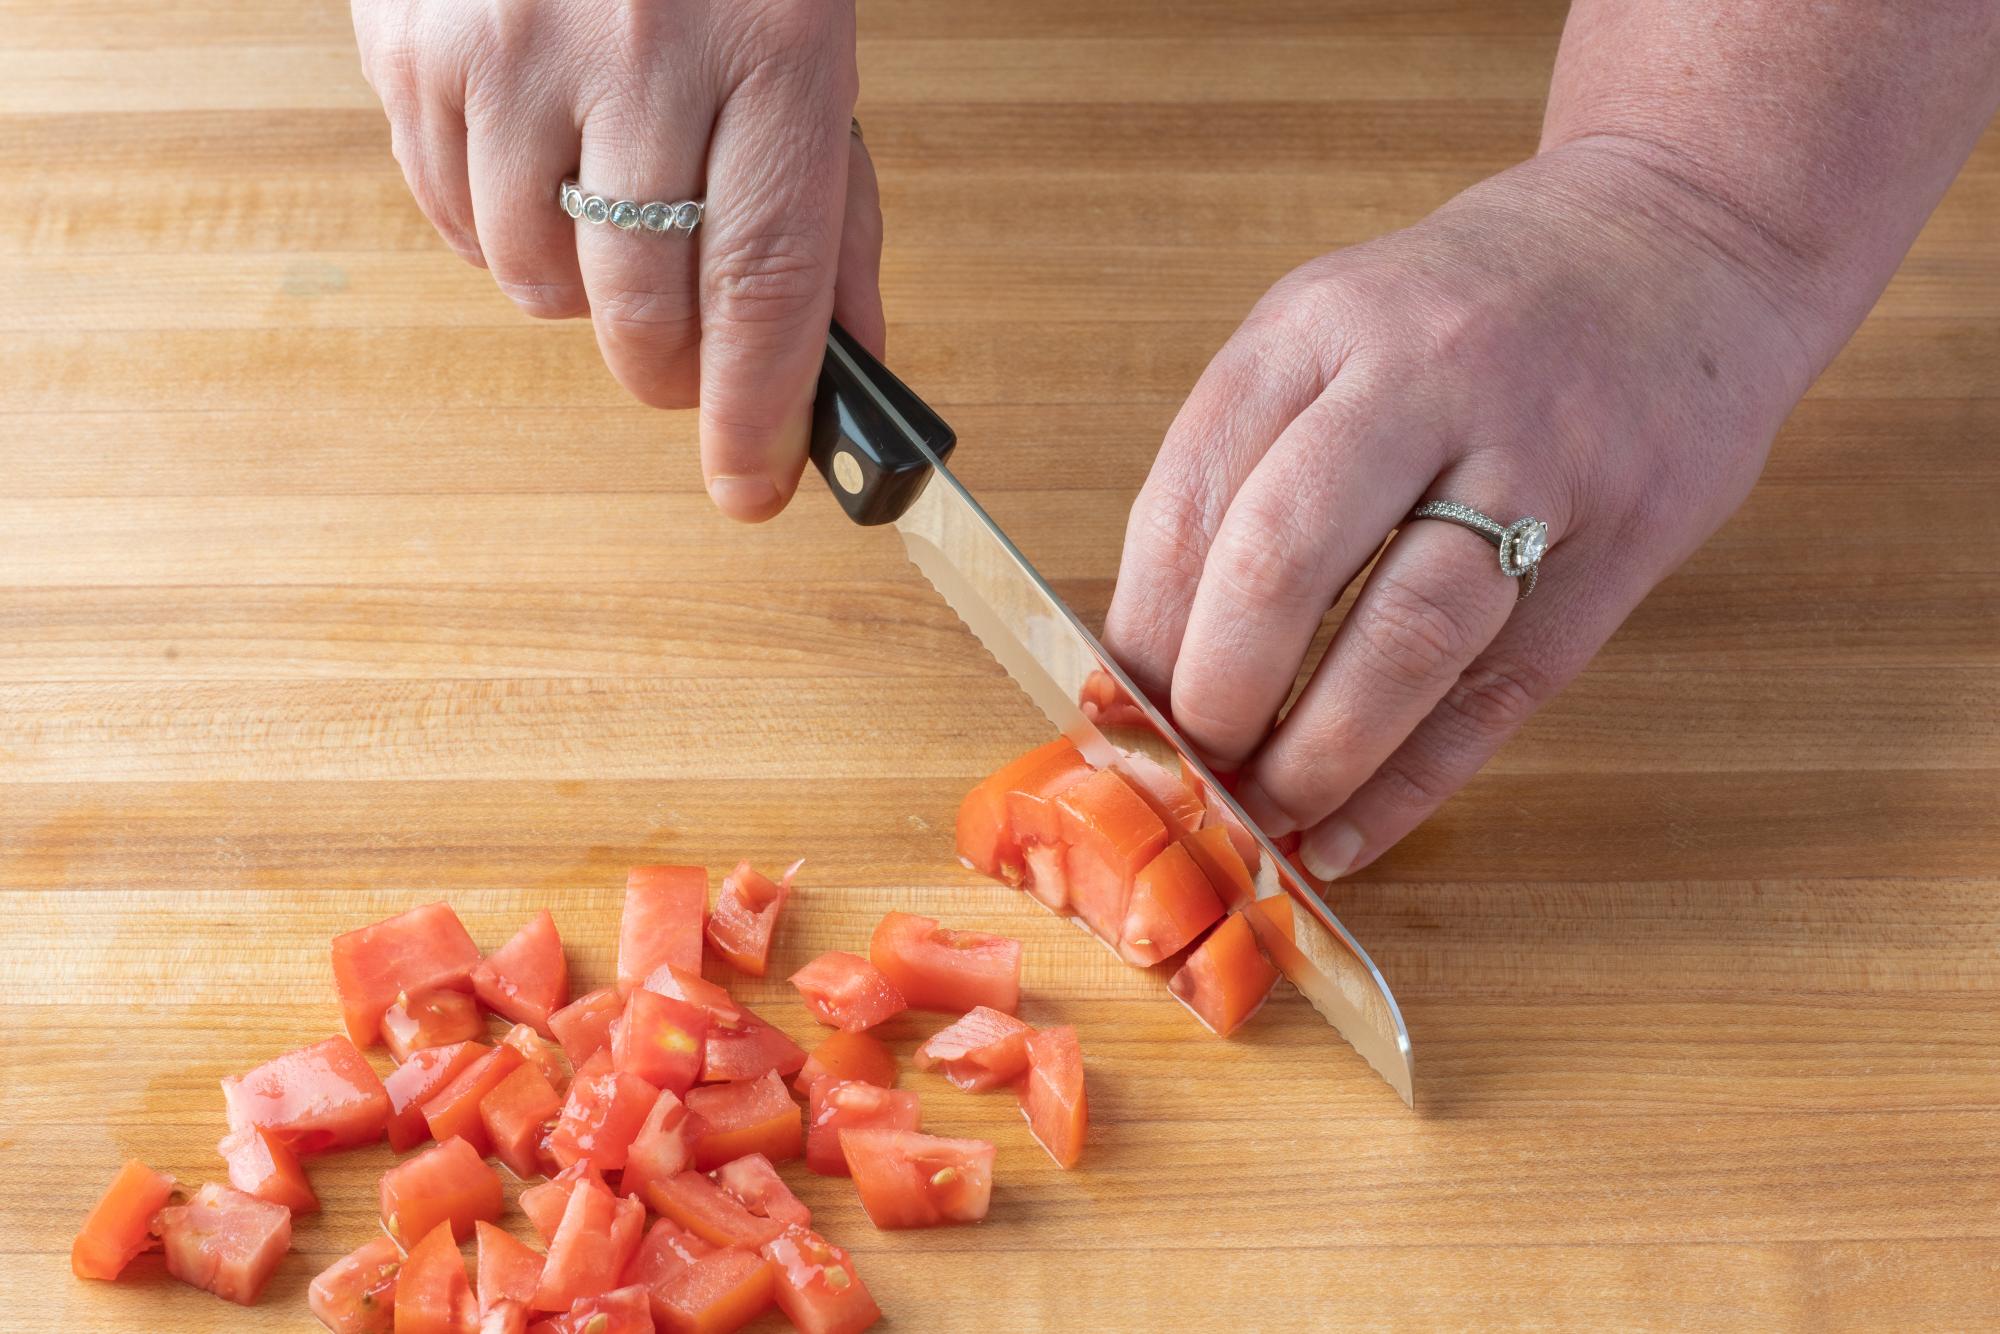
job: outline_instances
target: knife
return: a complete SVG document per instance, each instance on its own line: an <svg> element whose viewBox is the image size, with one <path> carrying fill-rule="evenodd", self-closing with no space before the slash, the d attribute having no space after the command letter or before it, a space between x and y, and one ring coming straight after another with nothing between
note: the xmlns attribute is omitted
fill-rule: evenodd
<svg viewBox="0 0 2000 1334"><path fill-rule="evenodd" d="M895 524L912 559L956 613L1058 729L1096 766L1108 765L1124 749L1145 749L1157 759L1176 761L1211 810L1249 833L1258 849L1257 898L1244 912L1269 957L1306 998L1403 1098L1414 1106L1414 1055L1399 1009L1379 970L1314 889L1249 817L1168 720L1137 687L946 465L957 439L944 420L835 323L830 333L814 408L810 457L850 518L862 525Z"/></svg>

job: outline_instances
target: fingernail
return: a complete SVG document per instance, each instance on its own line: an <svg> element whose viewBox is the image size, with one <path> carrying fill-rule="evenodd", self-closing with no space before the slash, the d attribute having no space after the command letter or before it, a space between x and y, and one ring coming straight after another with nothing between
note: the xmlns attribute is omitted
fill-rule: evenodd
<svg viewBox="0 0 2000 1334"><path fill-rule="evenodd" d="M721 474L709 479L707 488L712 500L724 514L739 521L756 522L769 518L781 508L782 502L775 485L765 476Z"/></svg>
<svg viewBox="0 0 2000 1334"><path fill-rule="evenodd" d="M1362 851L1364 836L1358 828L1341 821L1332 821L1321 827L1302 844L1299 854L1307 870L1320 879L1329 881L1337 879L1350 870Z"/></svg>
<svg viewBox="0 0 2000 1334"><path fill-rule="evenodd" d="M1240 780L1235 792L1235 797L1244 810L1263 832L1274 839L1298 829L1298 824L1282 811L1264 791L1253 777Z"/></svg>

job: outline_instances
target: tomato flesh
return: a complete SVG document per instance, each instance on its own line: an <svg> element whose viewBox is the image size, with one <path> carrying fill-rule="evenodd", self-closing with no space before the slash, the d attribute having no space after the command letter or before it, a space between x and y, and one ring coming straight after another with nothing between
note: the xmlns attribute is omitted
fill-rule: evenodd
<svg viewBox="0 0 2000 1334"><path fill-rule="evenodd" d="M502 1300L489 1306L482 1306L476 1334L530 1334L529 1317L531 1312L525 1303L511 1300Z"/></svg>
<svg viewBox="0 0 2000 1334"><path fill-rule="evenodd" d="M1224 906L1200 867L1182 844L1169 844L1136 875L1117 943L1121 959L1135 967L1149 967L1179 952L1225 914Z"/></svg>
<svg viewBox="0 0 2000 1334"><path fill-rule="evenodd" d="M967 1091L986 1091L1011 1082L1027 1069L1029 1025L1011 1015L981 1005L927 1040L915 1053L916 1066L923 1071L939 1070L951 1084Z"/></svg>
<svg viewBox="0 0 2000 1334"><path fill-rule="evenodd" d="M757 1318L772 1305L775 1267L760 1255L745 1249L723 1249L700 1258L656 1298L652 1310L659 1328L677 1334L728 1334Z"/></svg>
<svg viewBox="0 0 2000 1334"><path fill-rule="evenodd" d="M619 1199L604 1186L588 1179L579 1181L571 1193L561 1221L551 1242L538 1287L530 1304L537 1310L562 1311L581 1299L609 1291L620 1283L620 1278L642 1239L646 1207L637 1199Z"/></svg>
<svg viewBox="0 0 2000 1334"><path fill-rule="evenodd" d="M770 1071L785 1076L795 1074L804 1064L807 1053L783 1033L743 1008L737 1023L712 1022L705 1039L702 1079L709 1082L757 1079Z"/></svg>
<svg viewBox="0 0 2000 1334"><path fill-rule="evenodd" d="M92 1210L72 1243L72 1272L79 1278L113 1280L134 1258L152 1246L151 1228L154 1218L167 1204L175 1185L174 1177L154 1171L137 1158L127 1160Z"/></svg>
<svg viewBox="0 0 2000 1334"><path fill-rule="evenodd" d="M801 1334L858 1334L878 1321L881 1313L845 1251L803 1225L795 1226L761 1248L761 1253L775 1264L775 1302Z"/></svg>
<svg viewBox="0 0 2000 1334"><path fill-rule="evenodd" d="M810 1125L806 1156L808 1169L820 1175L841 1176L850 1175L849 1164L841 1148L841 1131L860 1128L915 1131L922 1128L921 1101L915 1092L892 1090L869 1084L827 1078L815 1084L811 1090L808 1117Z"/></svg>
<svg viewBox="0 0 2000 1334"><path fill-rule="evenodd" d="M379 1181L380 1215L386 1232L401 1243L426 1237L441 1223L448 1224L455 1239L470 1238L477 1220L496 1221L501 1215L504 1203L501 1179L466 1141L455 1136L391 1167Z"/></svg>
<svg viewBox="0 0 2000 1334"><path fill-rule="evenodd" d="M542 1037L552 1037L548 1018L568 1003L569 979L566 957L551 913L544 908L519 929L515 935L476 966L471 975L471 984L480 1001L489 1009L514 1022L530 1024Z"/></svg>
<svg viewBox="0 0 2000 1334"><path fill-rule="evenodd" d="M525 1063L517 1047L498 1045L485 1050L422 1104L429 1133L442 1144L455 1136L465 1139L479 1157L492 1149L479 1109L482 1101L505 1079Z"/></svg>
<svg viewBox="0 0 2000 1334"><path fill-rule="evenodd" d="M813 1082L822 1077L860 1081L892 1088L898 1078L895 1056L877 1039L870 1034L836 1031L814 1048L793 1081L793 1088L799 1094L809 1096Z"/></svg>
<svg viewBox="0 0 2000 1334"><path fill-rule="evenodd" d="M623 1014L625 997L616 988L604 988L589 993L551 1014L549 1023L552 1036L562 1047L573 1068L580 1068L599 1050L609 1047L611 1025Z"/></svg>
<svg viewBox="0 0 2000 1334"><path fill-rule="evenodd" d="M852 1173L863 1208L877 1228L885 1230L926 1227L983 1220L989 1207L995 1149L984 1141L947 1138L894 1129L850 1129L841 1132L841 1146Z"/></svg>
<svg viewBox="0 0 2000 1334"><path fill-rule="evenodd" d="M661 1092L638 1077L614 1069L592 1074L578 1073L555 1127L548 1137L548 1151L563 1168L588 1159L603 1173L624 1168L631 1145Z"/></svg>
<svg viewBox="0 0 2000 1334"><path fill-rule="evenodd" d="M1067 789L1055 800L1061 827L1068 906L1099 938L1116 947L1134 877L1168 842L1168 828L1118 771L1105 768Z"/></svg>
<svg viewBox="0 0 2000 1334"><path fill-rule="evenodd" d="M648 1195L647 1203L662 1215L713 1246L755 1248L781 1233L785 1224L753 1214L736 1198L703 1173L689 1170L661 1184Z"/></svg>
<svg viewBox="0 0 2000 1334"><path fill-rule="evenodd" d="M462 1334L478 1320L477 1306L458 1247L449 1225L442 1222L411 1248L398 1276L394 1306L394 1334Z"/></svg>
<svg viewBox="0 0 2000 1334"><path fill-rule="evenodd" d="M567 1074L562 1061L531 1025L517 1022L502 1038L502 1043L520 1051L526 1061L537 1069L552 1087L561 1092L567 1082Z"/></svg>
<svg viewBox="0 0 2000 1334"><path fill-rule="evenodd" d="M1206 808L1203 798L1177 775L1142 753L1130 752L1120 756L1110 767L1120 774L1162 822L1171 838L1179 838L1193 832L1200 827Z"/></svg>
<svg viewBox="0 0 2000 1334"><path fill-rule="evenodd" d="M1222 825L1212 825L1181 838L1180 844L1204 874L1226 909L1236 910L1255 898L1255 884L1249 868L1237 850L1229 830Z"/></svg>
<svg viewBox="0 0 2000 1334"><path fill-rule="evenodd" d="M382 1137L390 1112L389 1098L380 1079L355 1044L339 1036L278 1057L242 1075L222 1079L229 1127L233 1132L254 1124L268 1128L300 1157L371 1143Z"/></svg>
<svg viewBox="0 0 2000 1334"><path fill-rule="evenodd" d="M260 1126L247 1126L224 1137L218 1146L218 1153L224 1160L231 1185L247 1194L284 1206L295 1215L319 1211L320 1204L295 1156L288 1147L269 1130Z"/></svg>
<svg viewBox="0 0 2000 1334"><path fill-rule="evenodd" d="M726 1163L711 1174L717 1184L740 1201L753 1214L791 1226L810 1227L811 1212L788 1188L769 1159L760 1153L750 1153Z"/></svg>
<svg viewBox="0 0 2000 1334"><path fill-rule="evenodd" d="M1229 916L1200 943L1169 981L1169 989L1214 1033L1225 1037L1238 1029L1262 1006L1280 974L1258 949L1253 930L1241 912Z"/></svg>
<svg viewBox="0 0 2000 1334"><path fill-rule="evenodd" d="M1011 1014L1018 1008L1022 950L1019 941L1001 936L942 928L935 919L893 912L884 916L870 938L870 960L912 1008L964 1012L982 1005Z"/></svg>
<svg viewBox="0 0 2000 1334"><path fill-rule="evenodd" d="M649 974L643 985L646 990L691 1004L707 1012L712 1025L730 1025L740 1023L747 1013L724 988L703 978L697 970L688 970L669 963Z"/></svg>
<svg viewBox="0 0 2000 1334"><path fill-rule="evenodd" d="M1027 1038L1028 1073L1018 1086L1019 1103L1035 1138L1061 1168L1073 1168L1081 1158L1087 1131L1087 1106L1082 1055L1074 1027L1063 1026L1036 1031Z"/></svg>
<svg viewBox="0 0 2000 1334"><path fill-rule="evenodd" d="M519 1178L530 1178L543 1174L540 1145L546 1126L557 1118L565 1101L535 1065L525 1061L495 1086L479 1105L480 1118L493 1154Z"/></svg>
<svg viewBox="0 0 2000 1334"><path fill-rule="evenodd" d="M707 1133L706 1122L690 1113L683 1101L669 1090L663 1090L653 1105L628 1150L619 1188L621 1195L634 1196L651 1203L655 1188L693 1166L696 1142Z"/></svg>
<svg viewBox="0 0 2000 1334"><path fill-rule="evenodd" d="M905 999L873 963L849 952L831 951L816 958L794 973L789 980L799 990L808 1010L818 1022L849 1032L860 1032L875 1026L908 1008Z"/></svg>
<svg viewBox="0 0 2000 1334"><path fill-rule="evenodd" d="M465 992L443 989L400 998L383 1016L380 1025L381 1038L397 1062L406 1061L416 1051L476 1039L485 1035L486 1025L476 1000Z"/></svg>
<svg viewBox="0 0 2000 1334"><path fill-rule="evenodd" d="M517 1202L539 1236L546 1244L555 1235L567 1206L570 1196L581 1181L588 1180L600 1186L606 1185L603 1178L593 1165L586 1161L563 1170L549 1180L521 1192Z"/></svg>
<svg viewBox="0 0 2000 1334"><path fill-rule="evenodd" d="M724 879L714 910L707 922L706 937L719 956L743 973L764 977L775 927L787 899L798 864L794 864L778 883L769 880L744 860Z"/></svg>
<svg viewBox="0 0 2000 1334"><path fill-rule="evenodd" d="M637 987L630 994L612 1042L615 1066L661 1089L683 1094L697 1082L703 1065L709 1016L701 1007Z"/></svg>
<svg viewBox="0 0 2000 1334"><path fill-rule="evenodd" d="M414 1053L410 1059L395 1069L383 1082L392 1107L387 1126L388 1141L392 1149L402 1153L431 1137L423 1112L423 1104L446 1086L465 1068L489 1050L487 1046L473 1041L445 1047L425 1049Z"/></svg>
<svg viewBox="0 0 2000 1334"><path fill-rule="evenodd" d="M708 872L700 867L650 866L630 870L621 924L617 964L617 984L621 994L641 985L650 974L666 963L698 974L701 966L704 915L707 903Z"/></svg>
<svg viewBox="0 0 2000 1334"><path fill-rule="evenodd" d="M379 1235L339 1260L315 1277L308 1290L308 1308L332 1334L393 1334L395 1293L404 1255L389 1237Z"/></svg>
<svg viewBox="0 0 2000 1334"><path fill-rule="evenodd" d="M639 1284L647 1290L657 1313L659 1299L697 1260L713 1251L713 1247L668 1218L659 1218L648 1230L620 1279L622 1285Z"/></svg>
<svg viewBox="0 0 2000 1334"><path fill-rule="evenodd" d="M689 1113L701 1119L707 1130L693 1141L694 1166L702 1171L714 1168L746 1154L758 1153L775 1162L798 1158L804 1146L800 1110L777 1071L769 1071L757 1079L705 1086L688 1091L685 1101Z"/></svg>
<svg viewBox="0 0 2000 1334"><path fill-rule="evenodd" d="M1016 885L1021 885L1025 870L1015 822L1009 812L1010 797L1019 792L1038 797L1069 778L1087 775L1090 767L1070 740L1060 737L1010 762L974 788L961 803L956 822L956 849L961 863L981 874Z"/></svg>
<svg viewBox="0 0 2000 1334"><path fill-rule="evenodd" d="M361 1048L377 1042L381 1018L399 997L442 988L470 991L472 973L480 961L479 951L450 905L437 901L334 938L332 945L332 968L349 1038Z"/></svg>
<svg viewBox="0 0 2000 1334"><path fill-rule="evenodd" d="M285 1207L252 1197L234 1188L206 1183L187 1204L165 1208L158 1217L168 1271L182 1281L240 1305L253 1305L274 1270L290 1247L292 1235L291 1214Z"/></svg>
<svg viewBox="0 0 2000 1334"><path fill-rule="evenodd" d="M476 1270L476 1289L482 1314L503 1300L528 1305L538 1288L545 1258L493 1223L480 1220L475 1226L477 1247Z"/></svg>
<svg viewBox="0 0 2000 1334"><path fill-rule="evenodd" d="M579 1299L563 1314L536 1327L543 1334L655 1334L655 1324L646 1287L634 1285Z"/></svg>

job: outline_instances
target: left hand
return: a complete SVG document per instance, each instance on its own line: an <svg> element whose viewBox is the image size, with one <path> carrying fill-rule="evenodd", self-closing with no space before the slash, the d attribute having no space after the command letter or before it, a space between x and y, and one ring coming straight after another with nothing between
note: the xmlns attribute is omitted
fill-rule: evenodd
<svg viewBox="0 0 2000 1334"><path fill-rule="evenodd" d="M1368 864L1427 817L1584 666L1639 601L1725 520L1755 481L1770 440L1814 373L1797 307L1761 263L1763 241L1733 215L1601 140L1558 148L1484 182L1410 229L1309 262L1278 282L1212 362L1175 420L1131 515L1105 643L1219 769L1244 769L1243 804L1273 836L1302 829L1306 867L1329 880ZM1446 521L1409 522L1389 542L1296 704L1279 719L1320 620L1390 532L1423 500L1458 500L1506 524L1528 514L1548 522L1550 545L1533 598L1520 602L1489 541Z"/></svg>

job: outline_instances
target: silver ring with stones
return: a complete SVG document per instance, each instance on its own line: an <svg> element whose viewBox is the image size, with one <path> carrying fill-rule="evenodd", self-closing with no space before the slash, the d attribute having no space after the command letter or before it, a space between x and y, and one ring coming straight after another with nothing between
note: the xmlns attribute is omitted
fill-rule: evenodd
<svg viewBox="0 0 2000 1334"><path fill-rule="evenodd" d="M1519 599L1526 599L1536 587L1539 564L1549 545L1547 523L1532 517L1524 517L1509 525L1504 525L1472 507L1448 501L1432 501L1418 505L1410 514L1411 519L1439 519L1458 524L1480 534L1498 548L1500 570L1506 577L1519 580Z"/></svg>
<svg viewBox="0 0 2000 1334"><path fill-rule="evenodd" d="M692 232L704 217L705 203L698 200L640 202L631 200L613 199L586 191L574 179L561 182L558 199L559 206L573 219L599 225L608 225L624 230L642 230L655 233L674 231Z"/></svg>

